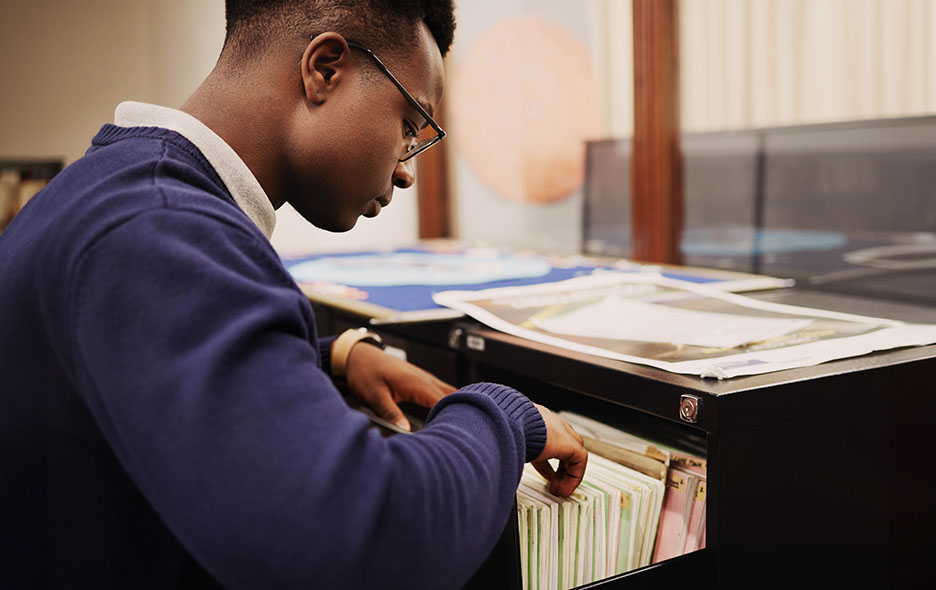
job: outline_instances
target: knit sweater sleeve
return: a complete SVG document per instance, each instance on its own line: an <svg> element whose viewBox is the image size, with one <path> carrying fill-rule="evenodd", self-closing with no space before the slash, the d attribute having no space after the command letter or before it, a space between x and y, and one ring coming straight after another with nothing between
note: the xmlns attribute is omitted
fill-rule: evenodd
<svg viewBox="0 0 936 590"><path fill-rule="evenodd" d="M69 308L71 344L67 353L79 392L124 468L183 546L226 587L393 587L445 588L461 586L493 547L510 513L523 462L539 454L545 441L545 425L531 402L511 388L487 383L466 387L436 405L425 429L415 434L385 438L371 428L364 417L349 410L321 366L310 308L267 244L243 229L201 213L156 209L111 228L84 251L71 273Z"/></svg>
<svg viewBox="0 0 936 590"><path fill-rule="evenodd" d="M524 447L524 462L530 462L537 458L545 446L547 431L541 415L529 399L514 389L503 385L491 383L478 383L464 387L457 392L442 399L431 411L427 421L430 422L448 407L461 402L466 395L475 395L480 394L491 398L506 415L515 429L514 434L517 444Z"/></svg>
<svg viewBox="0 0 936 590"><path fill-rule="evenodd" d="M320 364L321 369L328 374L331 375L331 351L332 345L337 337L333 335L319 339L318 345Z"/></svg>

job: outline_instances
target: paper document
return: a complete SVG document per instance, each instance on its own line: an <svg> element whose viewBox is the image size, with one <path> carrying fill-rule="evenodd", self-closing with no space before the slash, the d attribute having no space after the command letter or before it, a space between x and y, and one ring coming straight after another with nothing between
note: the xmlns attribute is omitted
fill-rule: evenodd
<svg viewBox="0 0 936 590"><path fill-rule="evenodd" d="M617 360L648 365L674 372L722 379L814 365L836 359L862 355L879 350L936 343L936 325L903 323L896 321L760 301L704 285L666 278L656 274L606 272L551 283L475 291L447 291L434 294L435 302L463 312L497 330L566 349Z"/></svg>
<svg viewBox="0 0 936 590"><path fill-rule="evenodd" d="M524 469L517 495L517 515L519 523L521 567L524 589L550 588L567 589L600 580L704 547L705 521L705 458L687 451L674 449L662 450L660 445L577 413L560 410L559 415L571 423L585 439L599 442L612 452L608 455L589 449L588 466L583 481L569 499L549 494L546 482L529 463ZM632 453L656 462L662 469L658 477L651 477L612 458L625 447ZM670 467L670 458L679 463L680 467Z"/></svg>
<svg viewBox="0 0 936 590"><path fill-rule="evenodd" d="M669 343L711 347L730 348L775 338L803 328L812 322L808 319L747 317L729 314L687 310L625 299L616 294L611 294L596 302L561 314L546 318L531 318L534 325L550 332L583 337Z"/></svg>
<svg viewBox="0 0 936 590"><path fill-rule="evenodd" d="M664 482L647 476L595 454L590 454L588 468L583 481L570 498L559 498L550 494L544 479L527 463L517 493L517 514L521 536L521 569L523 576L523 589L566 589L583 585L650 564L663 504Z"/></svg>

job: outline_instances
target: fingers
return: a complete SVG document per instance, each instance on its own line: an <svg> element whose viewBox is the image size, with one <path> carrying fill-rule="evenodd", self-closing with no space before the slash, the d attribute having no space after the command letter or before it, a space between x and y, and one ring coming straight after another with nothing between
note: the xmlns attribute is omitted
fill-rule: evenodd
<svg viewBox="0 0 936 590"><path fill-rule="evenodd" d="M439 379L430 373L408 362L387 354L375 347L364 345L358 345L353 348L348 360L348 381L354 392L356 385L362 390L379 384L389 388L393 400L411 402L426 408L431 408L442 398L456 390L453 386Z"/></svg>
<svg viewBox="0 0 936 590"><path fill-rule="evenodd" d="M368 404L375 413L383 419L407 431L411 430L410 423L402 411L393 400L388 391L373 397L373 399L368 400Z"/></svg>
<svg viewBox="0 0 936 590"><path fill-rule="evenodd" d="M399 367L400 373L395 374L391 381L391 386L399 392L398 398L405 399L423 407L431 409L437 402L447 395L454 392L456 388L425 371L408 363Z"/></svg>
<svg viewBox="0 0 936 590"><path fill-rule="evenodd" d="M411 431L411 427L409 422L402 411L394 400L388 387L375 385L363 391L355 392L355 397L366 405L375 414L382 419L395 425L407 431Z"/></svg>
<svg viewBox="0 0 936 590"><path fill-rule="evenodd" d="M585 473L588 456L584 446L582 437L564 420L553 413L547 408L536 404L547 426L547 441L541 454L533 463L534 468L545 478L549 481L549 489L552 494L563 497L571 495L581 482ZM548 459L558 459L559 465L555 471L548 463Z"/></svg>
<svg viewBox="0 0 936 590"><path fill-rule="evenodd" d="M531 463L538 473L547 480L550 493L557 496L564 497L570 496L582 481L586 470L587 460L587 452L580 456L578 454L566 460L560 459L558 468L554 470L547 460L538 460Z"/></svg>
<svg viewBox="0 0 936 590"><path fill-rule="evenodd" d="M530 463L540 475L544 477L547 481L551 482L556 473L552 467L548 462L549 461L544 459L542 460L537 460Z"/></svg>
<svg viewBox="0 0 936 590"><path fill-rule="evenodd" d="M430 374L426 373L412 365L408 365L400 374L395 376L391 384L405 399L423 407L431 409L435 404L450 392L444 383L438 380Z"/></svg>
<svg viewBox="0 0 936 590"><path fill-rule="evenodd" d="M405 430L410 431L411 427L407 418L394 400L390 390L383 387L377 387L367 394L367 403L374 412L383 419Z"/></svg>
<svg viewBox="0 0 936 590"><path fill-rule="evenodd" d="M567 497L572 494L582 481L585 473L587 462L587 451L581 456L577 456L573 459L566 461L560 460L560 464L554 476L551 480L549 486L550 492L555 495L563 497Z"/></svg>
<svg viewBox="0 0 936 590"><path fill-rule="evenodd" d="M438 391L442 394L440 398L452 393L456 391L457 388L446 382L430 374Z"/></svg>

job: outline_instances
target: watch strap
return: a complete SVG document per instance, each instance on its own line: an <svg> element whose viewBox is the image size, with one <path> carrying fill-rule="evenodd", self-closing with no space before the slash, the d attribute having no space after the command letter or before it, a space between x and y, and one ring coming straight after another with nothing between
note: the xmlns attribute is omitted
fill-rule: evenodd
<svg viewBox="0 0 936 590"><path fill-rule="evenodd" d="M362 342L379 347L383 349L385 346L380 336L376 333L365 328L359 328L357 329L348 329L338 336L332 345L330 367L332 377L339 378L344 378L347 374L347 364L352 349L357 343Z"/></svg>

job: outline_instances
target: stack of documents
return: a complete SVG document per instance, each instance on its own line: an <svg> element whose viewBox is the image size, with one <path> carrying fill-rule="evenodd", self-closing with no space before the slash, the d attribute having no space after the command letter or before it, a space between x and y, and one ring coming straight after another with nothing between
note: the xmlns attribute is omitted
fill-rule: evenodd
<svg viewBox="0 0 936 590"><path fill-rule="evenodd" d="M653 558L653 564L704 547L705 517L705 497L706 477L702 475L673 467L668 473L664 501Z"/></svg>
<svg viewBox="0 0 936 590"><path fill-rule="evenodd" d="M583 438L586 448L590 451L664 481L666 485L664 500L653 558L653 564L704 547L705 513L706 462L703 457L651 442L598 421L575 413L565 411L558 414L572 425Z"/></svg>
<svg viewBox="0 0 936 590"><path fill-rule="evenodd" d="M521 567L524 589L565 589L598 580L650 564L663 502L664 482L590 453L586 477L574 494L565 500L551 495L543 478L528 464L518 490L518 512L520 536Z"/></svg>
<svg viewBox="0 0 936 590"><path fill-rule="evenodd" d="M521 564L524 589L565 589L603 579L704 547L706 466L704 458L656 444L589 418L569 412L559 412L584 438L589 457L585 478L574 494L565 499L550 495L546 482L530 465L526 466L517 493Z"/></svg>
<svg viewBox="0 0 936 590"><path fill-rule="evenodd" d="M656 445L646 440L593 419L569 411L562 411L558 414L573 426L582 437L587 450L660 480L665 480L670 464L670 451L660 445Z"/></svg>

